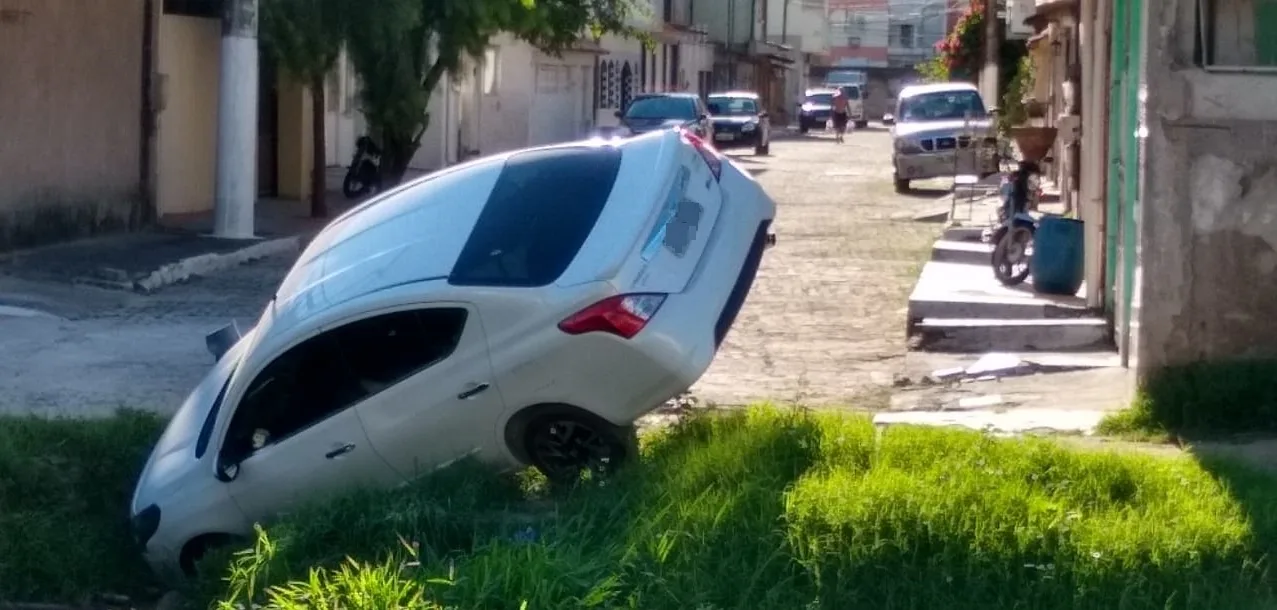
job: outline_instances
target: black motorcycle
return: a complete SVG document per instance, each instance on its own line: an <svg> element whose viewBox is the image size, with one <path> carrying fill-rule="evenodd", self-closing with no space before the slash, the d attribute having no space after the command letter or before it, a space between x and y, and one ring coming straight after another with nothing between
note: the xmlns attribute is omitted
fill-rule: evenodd
<svg viewBox="0 0 1277 610"><path fill-rule="evenodd" d="M990 259L996 277L1003 285L1012 286L1025 282L1029 275L1037 223L1036 219L1029 213L1028 204L1032 192L1031 179L1040 174L1040 167L1033 161L1021 161L1010 175L1005 177L1000 189L1003 200L999 210L997 223L987 235L986 240L995 245Z"/></svg>
<svg viewBox="0 0 1277 610"><path fill-rule="evenodd" d="M344 195L350 199L358 198L370 192L379 191L381 186L380 171L381 149L367 136L360 136L356 142L356 150L343 182L342 189Z"/></svg>

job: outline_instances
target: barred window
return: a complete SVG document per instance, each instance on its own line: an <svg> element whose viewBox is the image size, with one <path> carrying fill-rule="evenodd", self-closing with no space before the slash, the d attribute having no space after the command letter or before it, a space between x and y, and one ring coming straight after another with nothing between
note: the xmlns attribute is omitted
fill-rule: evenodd
<svg viewBox="0 0 1277 610"><path fill-rule="evenodd" d="M1197 0L1198 22L1198 55L1200 63L1206 68L1221 71L1266 71L1277 72L1277 37L1273 36L1277 29L1277 0Z"/></svg>

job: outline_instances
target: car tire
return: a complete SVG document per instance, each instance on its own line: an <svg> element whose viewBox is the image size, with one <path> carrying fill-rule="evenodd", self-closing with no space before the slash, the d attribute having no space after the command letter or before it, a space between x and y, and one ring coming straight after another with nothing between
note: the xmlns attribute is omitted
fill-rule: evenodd
<svg viewBox="0 0 1277 610"><path fill-rule="evenodd" d="M859 129L863 129L868 127L868 120L861 120L854 123L855 128Z"/></svg>
<svg viewBox="0 0 1277 610"><path fill-rule="evenodd" d="M910 192L910 179L902 179L898 177L893 177L895 193L905 194Z"/></svg>
<svg viewBox="0 0 1277 610"><path fill-rule="evenodd" d="M633 426L618 426L584 410L573 407L562 406L548 408L538 413L523 429L522 452L533 467L540 471L554 484L571 485L580 481L584 472L590 472L592 476L608 477L638 456L637 432ZM561 455L565 452L588 452L594 455L572 455L577 461L551 459L548 454L552 451Z"/></svg>
<svg viewBox="0 0 1277 610"><path fill-rule="evenodd" d="M810 128L809 124L805 122L800 122L799 129L800 134L806 134L809 132Z"/></svg>
<svg viewBox="0 0 1277 610"><path fill-rule="evenodd" d="M227 547L243 540L228 534L205 534L188 541L183 547L179 557L179 564L182 571L187 577L195 577L199 576L198 570L200 562L206 557L209 552Z"/></svg>

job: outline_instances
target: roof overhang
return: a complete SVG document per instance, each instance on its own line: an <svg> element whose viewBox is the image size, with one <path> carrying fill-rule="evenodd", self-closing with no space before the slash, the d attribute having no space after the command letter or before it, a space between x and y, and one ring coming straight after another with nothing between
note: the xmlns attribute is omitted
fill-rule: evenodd
<svg viewBox="0 0 1277 610"><path fill-rule="evenodd" d="M1064 19L1076 19L1078 8L1078 0L1038 0L1032 15L1024 19L1024 23L1040 30L1044 28L1046 24Z"/></svg>

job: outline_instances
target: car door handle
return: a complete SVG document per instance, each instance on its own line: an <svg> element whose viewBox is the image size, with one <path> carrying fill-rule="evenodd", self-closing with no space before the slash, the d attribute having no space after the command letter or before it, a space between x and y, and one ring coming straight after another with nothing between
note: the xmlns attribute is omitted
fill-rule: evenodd
<svg viewBox="0 0 1277 610"><path fill-rule="evenodd" d="M458 394L458 399L463 400L469 399L489 389L490 385L487 383L480 383Z"/></svg>
<svg viewBox="0 0 1277 610"><path fill-rule="evenodd" d="M333 459L350 452L356 448L356 445L352 443L346 443L331 450L324 455L328 459Z"/></svg>

